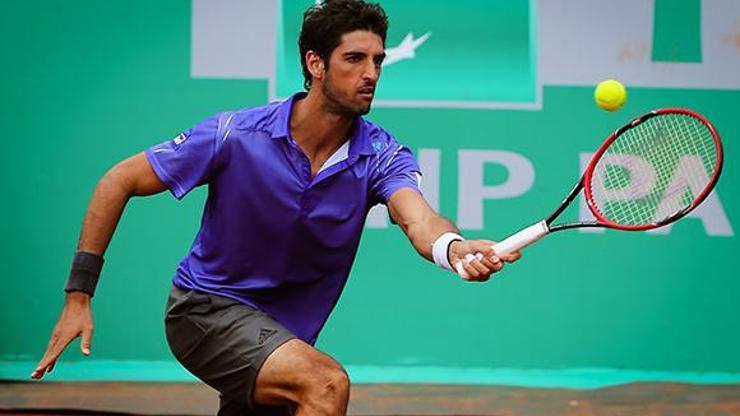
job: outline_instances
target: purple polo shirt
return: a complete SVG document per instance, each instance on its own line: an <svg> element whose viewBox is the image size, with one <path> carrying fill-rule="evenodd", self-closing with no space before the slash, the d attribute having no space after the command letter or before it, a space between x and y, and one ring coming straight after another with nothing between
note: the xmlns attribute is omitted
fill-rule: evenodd
<svg viewBox="0 0 740 416"><path fill-rule="evenodd" d="M176 198L180 199L197 186L207 184L209 190L200 228L189 252L180 263L173 281L179 287L212 293L232 298L266 312L302 340L313 344L338 299L347 279L356 253L367 212L373 205L386 202L396 190L406 187L418 190L417 175L419 168L410 150L397 142L390 134L375 124L358 117L353 127L347 158L311 177L309 160L290 135L289 124L293 101L306 95L298 94L285 101L256 108L221 113L207 119L173 139L148 149L146 155L154 171Z"/></svg>

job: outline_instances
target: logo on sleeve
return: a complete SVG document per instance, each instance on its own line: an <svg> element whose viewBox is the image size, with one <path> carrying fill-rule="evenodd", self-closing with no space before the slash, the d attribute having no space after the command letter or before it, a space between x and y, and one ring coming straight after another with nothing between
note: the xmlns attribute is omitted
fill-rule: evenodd
<svg viewBox="0 0 740 416"><path fill-rule="evenodd" d="M188 136L187 136L183 133L181 133L173 139L175 145L179 145L183 143L183 142L187 140Z"/></svg>

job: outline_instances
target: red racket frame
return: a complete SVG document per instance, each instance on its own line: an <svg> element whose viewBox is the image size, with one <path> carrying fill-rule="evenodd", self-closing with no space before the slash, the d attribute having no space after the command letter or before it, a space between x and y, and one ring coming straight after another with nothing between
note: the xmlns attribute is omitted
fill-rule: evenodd
<svg viewBox="0 0 740 416"><path fill-rule="evenodd" d="M723 166L723 149L719 135L714 127L705 117L691 110L680 108L663 108L654 110L634 120L612 133L598 149L594 155L585 172L581 185L584 189L586 202L589 209L595 217L599 226L623 230L636 231L653 229L677 220L689 213L695 208L710 194L717 182ZM713 176L700 194L694 200L691 205L661 221L654 223L638 225L626 225L613 222L603 216L594 202L590 184L595 167L600 159L609 147L621 134L651 118L664 114L681 114L690 116L700 121L708 128L712 135L717 149L717 159Z"/></svg>

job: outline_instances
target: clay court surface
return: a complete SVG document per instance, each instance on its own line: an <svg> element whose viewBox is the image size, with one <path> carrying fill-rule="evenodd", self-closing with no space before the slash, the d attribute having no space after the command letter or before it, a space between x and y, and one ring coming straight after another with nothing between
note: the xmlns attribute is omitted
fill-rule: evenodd
<svg viewBox="0 0 740 416"><path fill-rule="evenodd" d="M699 385L672 383L634 383L607 388L586 390L527 388L496 386L437 385L402 384L388 385L378 384L353 386L349 415L524 415L530 416L559 415L583 416L588 415L621 416L635 415L708 416L740 415L740 385ZM205 385L191 383L14 383L0 383L0 415L213 415L217 408L217 394Z"/></svg>

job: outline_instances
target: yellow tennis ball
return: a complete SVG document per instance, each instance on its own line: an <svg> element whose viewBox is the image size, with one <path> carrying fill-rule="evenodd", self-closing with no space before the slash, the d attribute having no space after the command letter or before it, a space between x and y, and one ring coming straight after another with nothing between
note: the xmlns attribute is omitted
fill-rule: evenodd
<svg viewBox="0 0 740 416"><path fill-rule="evenodd" d="M596 88L594 94L594 98L597 105L601 108L607 111L615 111L621 108L626 101L627 97L626 89L618 80L608 79L599 83Z"/></svg>

